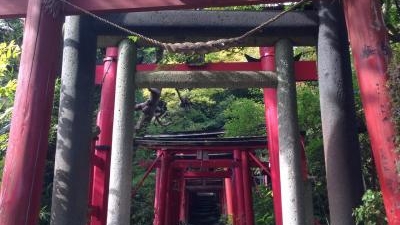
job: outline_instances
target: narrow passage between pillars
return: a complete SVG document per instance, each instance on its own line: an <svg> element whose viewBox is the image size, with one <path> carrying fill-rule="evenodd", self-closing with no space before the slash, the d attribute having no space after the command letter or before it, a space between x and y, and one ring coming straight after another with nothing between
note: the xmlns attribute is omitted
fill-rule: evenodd
<svg viewBox="0 0 400 225"><path fill-rule="evenodd" d="M116 83L117 60L118 52L118 47L108 47L106 50L106 56L104 60L104 64L102 76L101 98L100 102L99 111L97 117L97 125L100 131L96 141L92 147L91 172L91 186L89 192L90 203L89 207L90 221L89 225L106 225L107 215L108 196L111 153L113 120L114 114L115 89Z"/></svg>
<svg viewBox="0 0 400 225"><path fill-rule="evenodd" d="M284 225L305 225L305 217L303 189L303 181L301 171L301 156L297 112L296 89L294 71L293 49L290 41L284 39L277 42L275 47L276 55L276 67L278 79L277 96L278 102L279 156L282 204L282 216Z"/></svg>
<svg viewBox="0 0 400 225"><path fill-rule="evenodd" d="M132 170L134 127L134 120L132 112L134 111L134 77L136 66L136 51L134 45L128 40L123 40L119 46L119 52L116 83L114 120L113 124L112 147L113 150L111 156L110 175L109 194L107 216L107 225L126 225L130 224L131 190Z"/></svg>
<svg viewBox="0 0 400 225"><path fill-rule="evenodd" d="M63 58L62 68L60 101L55 162L54 169L54 176L51 213L51 224L58 225L84 225L87 221L89 174L90 168L89 164L92 135L93 98L95 67L96 43L92 41L95 37L94 33L90 31L92 19L79 16L68 16L66 19L65 28Z"/></svg>

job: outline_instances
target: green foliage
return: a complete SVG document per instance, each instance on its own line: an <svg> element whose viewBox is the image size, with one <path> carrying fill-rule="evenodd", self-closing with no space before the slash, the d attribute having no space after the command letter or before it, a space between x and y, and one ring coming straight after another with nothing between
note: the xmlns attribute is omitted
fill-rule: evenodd
<svg viewBox="0 0 400 225"><path fill-rule="evenodd" d="M155 175L153 171L146 179L143 184L138 190L135 196L133 196L132 203L132 209L131 218L132 224L139 225L153 225L154 212L153 208L154 204ZM153 150L143 149L138 149L135 155L133 167L133 186L135 189L145 173L146 170L147 169L139 165L139 162L144 161L153 161L155 157Z"/></svg>
<svg viewBox="0 0 400 225"><path fill-rule="evenodd" d="M326 187L323 144L322 135L322 128L320 115L319 96L318 85L314 82L308 82L297 85L297 101L299 125L301 130L305 132L305 149L309 174L315 179L312 179L314 211L315 217L323 221L327 220L329 215Z"/></svg>
<svg viewBox="0 0 400 225"><path fill-rule="evenodd" d="M10 43L8 42L15 41L17 45L22 45L23 27L24 23L23 19L0 19L0 43L5 42Z"/></svg>
<svg viewBox="0 0 400 225"><path fill-rule="evenodd" d="M353 215L355 218L357 224L372 225L385 225L387 224L381 192L368 189L365 193L362 198L362 200L363 204L355 209L354 210Z"/></svg>
<svg viewBox="0 0 400 225"><path fill-rule="evenodd" d="M256 102L250 99L235 99L231 104L223 113L226 118L226 122L224 126L226 136L244 136L261 135L265 134L265 126L259 126L265 124L264 109L262 104Z"/></svg>
<svg viewBox="0 0 400 225"><path fill-rule="evenodd" d="M396 43L400 43L400 2L397 0L381 0L382 6L382 11L385 23L388 29L389 36L392 42Z"/></svg>
<svg viewBox="0 0 400 225"><path fill-rule="evenodd" d="M18 45L17 46L13 40L8 43L0 43L0 181L1 183L2 171L4 160L5 152L7 147L8 139L8 132L10 124L13 102L15 94L16 88L16 80L17 72L15 68L17 67L19 60L20 53L20 49Z"/></svg>
<svg viewBox="0 0 400 225"><path fill-rule="evenodd" d="M16 69L15 69L18 64L21 51L18 45L17 46L13 40L9 43L0 43L0 81L1 87L0 85L0 90L1 108L5 105L9 106L12 105L12 100L13 102L14 95L16 88Z"/></svg>
<svg viewBox="0 0 400 225"><path fill-rule="evenodd" d="M258 225L271 225L275 224L274 218L273 205L273 195L272 191L269 187L260 185L261 186L257 186L255 192L253 192L253 205L255 220L255 224Z"/></svg>

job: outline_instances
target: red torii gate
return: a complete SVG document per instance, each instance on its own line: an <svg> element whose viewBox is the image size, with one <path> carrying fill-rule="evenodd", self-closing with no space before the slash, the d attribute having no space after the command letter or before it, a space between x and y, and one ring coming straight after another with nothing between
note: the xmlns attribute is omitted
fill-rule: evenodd
<svg viewBox="0 0 400 225"><path fill-rule="evenodd" d="M234 223L238 225L245 224L254 224L251 193L250 167L261 167L265 175L269 173L268 165L255 157L252 152L256 149L264 149L266 145L265 137L232 138L179 138L171 134L169 137L156 137L141 138L136 140L137 145L158 151L161 155L160 163L154 165L157 167L156 182L156 189L155 214L154 225L176 224L180 221L187 222L187 195L184 190L191 187L185 185L185 179L206 178L216 178L225 179L223 186L226 194L223 203L227 209L232 210L234 207L236 211L227 211L227 214L233 217ZM211 157L216 154L230 154L223 159L212 159ZM178 183L178 192L171 189L171 182ZM233 198L237 200L236 209L232 202ZM177 201L172 201L171 195L176 196L172 199L180 199ZM179 207L171 205L175 204L180 202ZM176 168L174 172L170 172L172 168ZM209 187L212 191L215 186ZM195 159L184 159L187 158L193 158L193 154Z"/></svg>
<svg viewBox="0 0 400 225"><path fill-rule="evenodd" d="M0 197L0 224L34 224L38 213L44 162L46 152L50 113L54 84L54 75L57 70L62 19L55 19L45 12L42 6L43 0L18 0L14 1L0 0L0 17L14 17L19 16L26 17L22 57L9 142ZM386 85L387 77L387 70L390 52L388 44L388 39L378 2L373 0L349 0L344 2L344 8L351 45L357 71L363 103L375 161L384 199L389 224L398 224L400 220L400 208L398 204L400 200L400 193L397 189L399 183L396 164L399 159L393 140L395 134L393 124L390 120L390 107L388 93ZM155 9L173 9L261 3L260 1L205 1L200 3L196 1L134 1L121 0L112 4L108 1L92 1L79 2L75 0L77 4L96 12L141 11ZM261 1L263 3L284 2L282 1ZM46 59L46 63L40 63L41 59ZM13 195L9 194L10 190L15 191ZM73 10L67 9L68 14Z"/></svg>

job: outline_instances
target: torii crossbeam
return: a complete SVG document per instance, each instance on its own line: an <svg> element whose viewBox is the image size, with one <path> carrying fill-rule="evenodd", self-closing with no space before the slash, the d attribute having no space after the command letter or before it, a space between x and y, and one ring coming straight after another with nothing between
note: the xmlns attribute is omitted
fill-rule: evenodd
<svg viewBox="0 0 400 225"><path fill-rule="evenodd" d="M211 7L233 6L242 5L247 5L271 3L276 3L285 2L285 0L205 0L201 1L195 0L171 0L167 1L163 0L138 0L134 1L128 0L116 0L112 1L104 0L87 0L83 1L79 0L71 0L70 2L90 11L98 13L111 13L139 11L169 10L174 9L187 9ZM26 12L30 10L28 6L28 0L15 0L11 1L7 0L0 0L0 18L13 17L26 17ZM66 7L67 14L79 14L78 12L70 7Z"/></svg>

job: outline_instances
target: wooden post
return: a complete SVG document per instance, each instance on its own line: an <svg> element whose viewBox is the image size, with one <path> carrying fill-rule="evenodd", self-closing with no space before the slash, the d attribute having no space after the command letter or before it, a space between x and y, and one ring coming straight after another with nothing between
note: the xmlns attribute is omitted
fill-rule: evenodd
<svg viewBox="0 0 400 225"><path fill-rule="evenodd" d="M167 151L164 151L164 152L161 158L160 180L160 186L158 202L158 206L157 211L155 215L156 225L166 225L165 220L166 209L167 191L167 185L165 185L169 183L169 173L168 173L170 161L170 156Z"/></svg>
<svg viewBox="0 0 400 225"><path fill-rule="evenodd" d="M298 123L297 118L297 112L296 89L294 73L293 51L291 41L283 39L276 43L276 67L278 78L278 85L277 92L278 106L279 152L280 173L282 201L282 215L284 225L305 225L305 211L303 206L304 202L303 189L303 182L301 170L301 156Z"/></svg>
<svg viewBox="0 0 400 225"><path fill-rule="evenodd" d="M234 179L236 194L237 205L236 222L237 225L244 225L246 216L245 217L244 199L243 178L242 172L241 157L241 151L235 148L234 153L234 161L238 163L238 166L234 168Z"/></svg>
<svg viewBox="0 0 400 225"><path fill-rule="evenodd" d="M90 166L90 150L92 138L92 128L93 98L95 67L96 51L95 35L90 31L91 27L91 19L79 16L70 16L66 18L65 28L60 100L57 140L54 174L51 215L51 224L58 225L68 225L72 224L83 225L87 223L88 193Z"/></svg>
<svg viewBox="0 0 400 225"><path fill-rule="evenodd" d="M45 12L42 6L43 0L29 0L23 40L23 50L21 58L16 95L14 105L8 146L3 173L0 195L0 224L15 225L21 225L36 224L38 217L42 190L43 174L48 144L48 135L50 123L51 109L53 101L55 79L58 69L60 56L61 36L62 18L54 18Z"/></svg>
<svg viewBox="0 0 400 225"><path fill-rule="evenodd" d="M161 179L160 181L161 175L161 170L158 166L156 169L155 191L154 206L154 214L153 225L157 225L158 223L159 202L161 185ZM157 150L157 156L161 158L162 159L161 153L162 154L161 150Z"/></svg>
<svg viewBox="0 0 400 225"><path fill-rule="evenodd" d="M179 216L179 222L186 223L187 223L187 216L186 218L187 213L186 211L187 207L186 194L187 196L186 187L186 182L184 178L183 174L181 174L180 181L179 190L180 188L180 195Z"/></svg>
<svg viewBox="0 0 400 225"><path fill-rule="evenodd" d="M176 190L174 190L175 183L177 175L177 174L174 168L170 167L168 169L168 182L169 183L163 184L167 186L166 189L167 189L166 204L165 211L166 209L164 220L166 225L173 224L174 224L173 220L174 222L175 213L178 207L176 204L180 202L175 200L177 200L175 193L176 195Z"/></svg>
<svg viewBox="0 0 400 225"><path fill-rule="evenodd" d="M282 225L282 213L281 190L280 178L279 161L279 153L278 130L278 124L277 101L277 90L274 88L263 88L264 95L265 115L267 128L268 140L269 159L270 163L271 179L273 195L273 200L275 220L276 225ZM261 65L263 70L268 71L275 71L275 49L272 47L260 47Z"/></svg>
<svg viewBox="0 0 400 225"><path fill-rule="evenodd" d="M387 220L390 225L400 224L400 190L399 170L400 154L396 149L394 141L395 137L395 127L391 119L391 109L390 100L387 87L388 72L388 65L390 58L390 49L388 35L382 15L380 2L373 0L344 0L344 9L350 42L359 84L362 102L366 118L366 122L371 144L386 211Z"/></svg>
<svg viewBox="0 0 400 225"><path fill-rule="evenodd" d="M243 150L241 154L242 158L242 167L243 185L244 201L246 220L246 225L254 225L254 219L252 195L252 185L250 169L249 165L249 161L248 152Z"/></svg>
<svg viewBox="0 0 400 225"><path fill-rule="evenodd" d="M229 221L233 223L234 219L233 195L232 180L231 178L225 178L224 180L224 184L226 200L226 214L228 218Z"/></svg>
<svg viewBox="0 0 400 225"><path fill-rule="evenodd" d="M126 225L130 224L131 188L132 182L132 164L133 154L134 122L133 118L134 102L134 76L136 56L136 50L132 43L128 40L123 40L119 46L119 52L116 83L115 107L113 127L111 163L110 170L110 176L109 195L107 217L107 225Z"/></svg>
<svg viewBox="0 0 400 225"><path fill-rule="evenodd" d="M101 97L98 115L97 116L97 125L100 129L100 133L93 149L92 162L92 168L90 194L90 218L89 225L106 225L107 217L108 193L110 168L112 137L112 132L114 113L115 90L117 65L118 47L110 47L106 49L106 56L104 60L104 67L102 81Z"/></svg>
<svg viewBox="0 0 400 225"><path fill-rule="evenodd" d="M343 13L340 2L331 0L329 1L321 0L319 10L320 25L319 27L318 50L318 58L319 86L322 124L324 145L328 197L329 201L330 221L332 225L339 224L347 225L356 224L352 215L353 209L360 204L363 191L361 168L361 159L357 133L354 100L353 93L348 40Z"/></svg>

